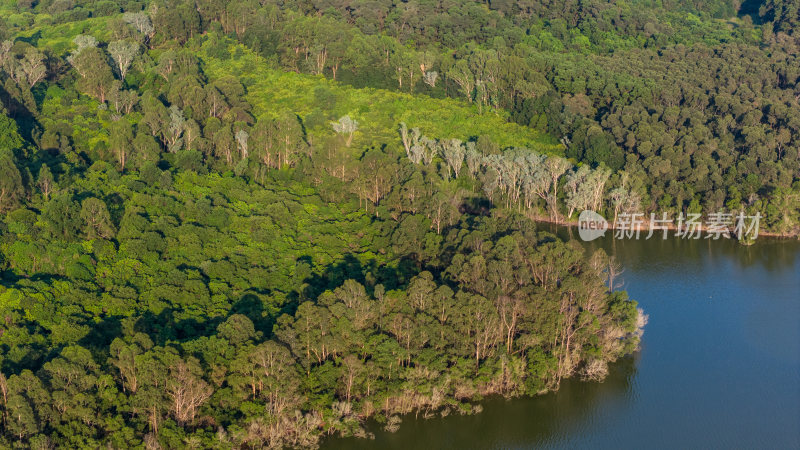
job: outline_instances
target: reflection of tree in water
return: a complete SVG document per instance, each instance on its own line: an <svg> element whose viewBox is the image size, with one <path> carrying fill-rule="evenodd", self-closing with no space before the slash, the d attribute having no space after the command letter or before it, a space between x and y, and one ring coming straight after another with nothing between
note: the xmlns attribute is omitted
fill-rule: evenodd
<svg viewBox="0 0 800 450"><path fill-rule="evenodd" d="M624 265L632 264L653 266L674 264L687 265L704 262L715 263L722 260L735 262L740 269L757 266L761 266L767 271L781 270L792 267L800 252L800 244L797 240L760 236L754 244L749 246L740 244L737 240L721 238L717 240L701 238L697 239L683 239L674 237L672 230L667 240L661 239L661 233L656 231L651 239L644 239L647 235L647 230L643 230L639 240L615 239L612 230L608 230L605 236L594 241L582 242L572 228L548 224L538 224L540 228L554 233L564 240L579 240L590 253L599 248L603 248L608 254L614 256Z"/></svg>
<svg viewBox="0 0 800 450"><path fill-rule="evenodd" d="M535 397L526 397L507 400L501 397L491 397L482 402L483 411L478 414L464 416L456 414L424 420L412 414L405 416L399 430L394 433L384 432L381 425L373 422L368 425L368 430L375 434L374 441L354 438L329 440L322 445L323 449L381 449L392 448L483 449L490 448L569 447L572 440L591 430L600 415L620 414L609 411L628 409L635 398L638 353L610 364L608 377L602 382L586 382L573 378L563 381L558 391Z"/></svg>
<svg viewBox="0 0 800 450"><path fill-rule="evenodd" d="M758 265L762 265L767 271L784 270L792 267L800 252L800 242L795 240L772 238L766 238L760 238L754 245L747 247L747 251L741 253L742 256L736 260L742 268Z"/></svg>

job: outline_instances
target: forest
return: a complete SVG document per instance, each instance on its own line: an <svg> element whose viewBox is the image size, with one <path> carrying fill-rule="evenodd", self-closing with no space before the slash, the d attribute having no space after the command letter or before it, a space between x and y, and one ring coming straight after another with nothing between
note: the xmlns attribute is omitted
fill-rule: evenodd
<svg viewBox="0 0 800 450"><path fill-rule="evenodd" d="M329 436L368 436L367 419L393 431L407 412L423 416L476 413L485 397L535 395L554 390L567 376L602 381L611 363L637 350L647 316L620 288L618 264L601 250L591 253L538 227L536 220L568 222L586 208L612 218L623 212L761 214L763 230L790 238L800 235L800 11L794 1L584 0L388 1L59 0L0 0L0 446L12 448L258 448L313 447Z"/></svg>

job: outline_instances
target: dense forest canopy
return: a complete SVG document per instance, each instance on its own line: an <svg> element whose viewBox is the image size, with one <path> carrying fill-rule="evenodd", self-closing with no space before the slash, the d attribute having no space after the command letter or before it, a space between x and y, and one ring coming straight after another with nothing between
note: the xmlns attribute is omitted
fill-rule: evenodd
<svg viewBox="0 0 800 450"><path fill-rule="evenodd" d="M581 247L539 230L531 219L570 220L583 208L613 217L622 212L708 213L722 211L761 214L767 231L796 236L800 227L800 95L796 1L531 1L387 1L159 1L1 0L0 9L0 447L254 447L315 446L326 435L364 435L363 420L373 417L393 429L402 413L470 413L481 397L531 395L555 389L566 376L603 379L609 363L637 349L645 317L618 287L616 262L603 253L585 254Z"/></svg>

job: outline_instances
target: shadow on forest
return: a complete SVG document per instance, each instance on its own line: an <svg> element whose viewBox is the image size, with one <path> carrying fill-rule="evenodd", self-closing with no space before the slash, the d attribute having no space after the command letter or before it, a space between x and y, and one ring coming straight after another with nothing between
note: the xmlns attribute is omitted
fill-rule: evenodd
<svg viewBox="0 0 800 450"><path fill-rule="evenodd" d="M766 2L763 0L744 0L739 8L738 12L738 16L742 17L746 15L749 15L754 23L759 25L764 23L763 19L759 14L759 8Z"/></svg>
<svg viewBox="0 0 800 450"><path fill-rule="evenodd" d="M217 328L229 318L234 315L239 314L246 316L253 322L255 330L263 333L265 337L270 336L275 317L266 314L267 310L264 305L264 301L255 292L247 292L234 302L226 315L202 320L191 318L180 319L176 317L176 311L168 307L157 314L147 311L140 315L134 327L135 331L147 334L155 345L163 345L169 342L181 342L205 336L214 336L217 332Z"/></svg>
<svg viewBox="0 0 800 450"><path fill-rule="evenodd" d="M329 266L320 274L313 274L303 281L306 285L302 293L305 299L314 299L327 290L333 290L340 286L347 280L354 280L363 285L369 294L379 283L387 290L397 289L406 285L411 278L419 272L417 263L410 258L401 258L395 267L384 265L378 265L373 259L364 265L354 254L346 254L343 259ZM298 260L311 266L311 258L306 256Z"/></svg>
<svg viewBox="0 0 800 450"><path fill-rule="evenodd" d="M35 112L31 110L14 95L10 94L0 83L0 105L5 107L8 116L16 121L20 135L26 142L34 142L33 135L34 130L41 127L36 119Z"/></svg>
<svg viewBox="0 0 800 450"><path fill-rule="evenodd" d="M373 261L363 265L355 255L348 254L341 260L329 266L320 274L312 274L304 279L303 294L288 295L286 305L277 311L269 308L267 300L271 291L248 291L235 301L224 316L213 317L203 320L196 317L182 318L180 309L166 308L159 312L147 311L137 315L133 329L149 336L155 346L163 346L170 342L179 342L216 335L218 327L230 317L239 314L246 316L253 322L255 330L263 333L263 338L269 338L276 319L283 314L293 314L300 302L306 299L313 300L325 290L339 288L347 279L353 279L364 285L371 294L377 284L383 284L387 291L404 286L412 276L418 272L415 263L409 259L401 260L397 267L379 265ZM91 326L89 332L77 342L99 356L105 355L113 339L125 336L124 323L126 316L116 315L102 318ZM311 268L312 262L310 257L298 258L298 264L304 264ZM44 278L49 276L43 275L38 278Z"/></svg>
<svg viewBox="0 0 800 450"><path fill-rule="evenodd" d="M38 47L38 42L41 37L42 33L41 30L38 30L30 36L28 37L17 37L16 40L18 41L25 42L29 44L34 47Z"/></svg>
<svg viewBox="0 0 800 450"><path fill-rule="evenodd" d="M270 316L265 309L263 300L255 293L247 292L234 304L229 312L228 317L237 314L243 315L250 319L253 323L256 331L261 331L265 337L270 336L274 321L274 317Z"/></svg>
<svg viewBox="0 0 800 450"><path fill-rule="evenodd" d="M261 332L264 339L270 338L276 319L283 314L293 314L300 303L307 300L315 301L321 293L338 288L347 280L352 279L363 285L371 296L379 283L386 291L405 287L411 278L419 273L421 266L413 257L405 257L388 264L381 264L374 260L363 262L354 254L346 254L343 258L326 267L320 272L312 273L313 261L309 255L297 259L295 291L287 293L283 306L269 303L273 291L250 289L232 303L226 314L215 317L184 317L184 313L180 306L167 307L158 312L150 311L136 312L131 316L122 314L96 317L93 321L82 322L89 326L86 334L78 340L77 344L91 351L96 361L104 361L108 356L108 349L115 338L122 338L131 331L126 322L133 320L133 331L147 334L155 346L164 346L171 342L183 342L202 337L216 336L218 327L232 316L239 314L246 316L253 322L255 330ZM20 369L34 365L38 366L58 356L63 347L59 346L47 351L34 351L28 360L15 363L13 367L3 367L16 374ZM23 279L50 284L67 278L58 275L48 274L37 274L29 278L21 277L7 270L2 277L3 285L12 285Z"/></svg>
<svg viewBox="0 0 800 450"><path fill-rule="evenodd" d="M60 281L70 281L67 277L61 275L49 273L36 273L30 276L21 276L9 268L8 270L0 271L0 285L13 289L15 284L23 280L26 280L32 283L42 282L50 286L53 282Z"/></svg>
<svg viewBox="0 0 800 450"><path fill-rule="evenodd" d="M85 348L90 349L94 356L96 361L101 361L104 359L97 359L98 354L102 356L107 355L108 349L114 339L123 335L122 322L125 317L117 315L106 317L94 324L86 335L76 343Z"/></svg>

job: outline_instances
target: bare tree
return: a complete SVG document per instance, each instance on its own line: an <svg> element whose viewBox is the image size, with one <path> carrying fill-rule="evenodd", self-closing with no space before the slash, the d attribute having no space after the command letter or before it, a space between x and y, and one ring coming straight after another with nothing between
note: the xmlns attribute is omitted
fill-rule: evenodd
<svg viewBox="0 0 800 450"><path fill-rule="evenodd" d="M338 120L338 122L330 122L335 132L339 134L346 135L346 145L348 148L351 144L355 133L358 129L359 123L348 115L345 115Z"/></svg>
<svg viewBox="0 0 800 450"><path fill-rule="evenodd" d="M29 87L33 87L38 82L45 78L47 71L44 55L35 49L31 47L20 61L20 68L25 75Z"/></svg>
<svg viewBox="0 0 800 450"><path fill-rule="evenodd" d="M605 186L611 174L611 170L604 166L600 166L590 174L591 206L594 211L599 210L602 202L605 190Z"/></svg>
<svg viewBox="0 0 800 450"><path fill-rule="evenodd" d="M558 205L557 207L558 182L559 178L570 168L571 164L566 159L555 156L548 156L544 163L551 180L551 187L552 191L548 198L548 202L550 205L551 215L554 219L558 220Z"/></svg>
<svg viewBox="0 0 800 450"><path fill-rule="evenodd" d="M609 291L613 291L618 288L621 288L624 284L618 279L624 271L624 269L620 263L614 258L610 256L607 261L607 267L605 272L608 284Z"/></svg>
<svg viewBox="0 0 800 450"><path fill-rule="evenodd" d="M76 50L73 51L72 55L76 55L86 48L97 47L98 43L97 39L90 35L78 35L72 40L77 46Z"/></svg>
<svg viewBox="0 0 800 450"><path fill-rule="evenodd" d="M249 134L244 130L239 130L235 135L236 140L240 154L241 159L244 159L248 157L248 144Z"/></svg>
<svg viewBox="0 0 800 450"><path fill-rule="evenodd" d="M475 86L474 77L465 60L459 60L447 73L447 77L454 81L461 89L468 101L472 102L473 93Z"/></svg>
<svg viewBox="0 0 800 450"><path fill-rule="evenodd" d="M109 94L109 100L118 114L123 114L121 113L129 114L135 105L138 103L139 99L138 93L134 90L128 90L122 89L121 83L119 80L115 80L113 85L112 90Z"/></svg>
<svg viewBox="0 0 800 450"><path fill-rule="evenodd" d="M123 81L131 64L139 52L139 44L131 41L120 40L110 43L108 46L108 50L116 64L121 81L122 79Z"/></svg>
<svg viewBox="0 0 800 450"><path fill-rule="evenodd" d="M475 142L466 142L466 159L467 169L471 176L476 176L480 168L482 161L482 157L478 151L477 151Z"/></svg>
<svg viewBox="0 0 800 450"><path fill-rule="evenodd" d="M436 54L431 51L423 51L418 54L419 64L420 71L423 75L429 72L429 71L433 66L435 62L436 58Z"/></svg>
<svg viewBox="0 0 800 450"><path fill-rule="evenodd" d="M440 146L437 141L423 136L420 140L422 145L423 155L422 160L426 165L430 165L435 157L440 153Z"/></svg>
<svg viewBox="0 0 800 450"><path fill-rule="evenodd" d="M7 379L4 374L0 371L0 396L2 396L3 410L2 418L4 425L8 422L8 410L9 412L8 403L8 386Z"/></svg>
<svg viewBox="0 0 800 450"><path fill-rule="evenodd" d="M181 426L192 423L199 407L203 405L211 395L213 391L210 385L192 372L187 364L180 360L175 367L171 368L171 378L168 383L167 388L167 394L172 401L171 409L176 420Z"/></svg>
<svg viewBox="0 0 800 450"><path fill-rule="evenodd" d="M40 169L37 179L37 185L41 191L45 199L48 200L50 195L53 191L55 187L55 182L51 172L49 168L46 164L43 164Z"/></svg>
<svg viewBox="0 0 800 450"><path fill-rule="evenodd" d="M169 110L170 112L170 121L167 132L165 136L169 152L174 153L181 149L182 145L181 137L184 130L185 119L181 110L176 105L172 105Z"/></svg>
<svg viewBox="0 0 800 450"><path fill-rule="evenodd" d="M435 87L436 82L438 78L438 72L434 71L427 71L429 72L424 72L423 77L423 81L427 84L432 87Z"/></svg>
<svg viewBox="0 0 800 450"><path fill-rule="evenodd" d="M138 12L134 13L130 12L125 12L122 17L123 21L131 25L147 39L149 40L155 32L154 27L150 18L145 12Z"/></svg>
<svg viewBox="0 0 800 450"><path fill-rule="evenodd" d="M0 45L0 67L3 67L4 63L11 55L10 51L13 46L13 42L9 40L4 40Z"/></svg>
<svg viewBox="0 0 800 450"><path fill-rule="evenodd" d="M422 162L426 155L426 149L424 145L417 143L411 147L409 157L413 163L418 164Z"/></svg>
<svg viewBox="0 0 800 450"><path fill-rule="evenodd" d="M400 123L400 133L402 142L407 155L413 163L418 164L422 161L425 151L424 145L421 144L422 135L419 128L408 129L405 123Z"/></svg>
<svg viewBox="0 0 800 450"><path fill-rule="evenodd" d="M511 355L513 351L513 343L516 336L518 324L525 310L525 303L519 296L513 296L501 295L496 301L496 305L500 319L506 335L506 352Z"/></svg>
<svg viewBox="0 0 800 450"><path fill-rule="evenodd" d="M346 401L350 402L353 394L354 386L364 369L362 361L356 356L351 354L346 356L343 360L342 365L344 369L342 376L342 380Z"/></svg>
<svg viewBox="0 0 800 450"><path fill-rule="evenodd" d="M443 142L441 146L444 158L448 165L448 176L451 168L455 174L456 179L463 165L465 154L465 149L460 140L456 139L451 139Z"/></svg>
<svg viewBox="0 0 800 450"><path fill-rule="evenodd" d="M412 144L413 146L411 135L405 123L401 121L399 130L401 137L402 142L407 155L410 157L410 151Z"/></svg>
<svg viewBox="0 0 800 450"><path fill-rule="evenodd" d="M566 204L568 211L567 218L571 217L573 213L576 209L581 210L586 209L592 200L591 196L592 190L588 185L588 181L591 175L591 169L586 163L577 169L577 171L571 172L567 175L565 187L566 189Z"/></svg>

